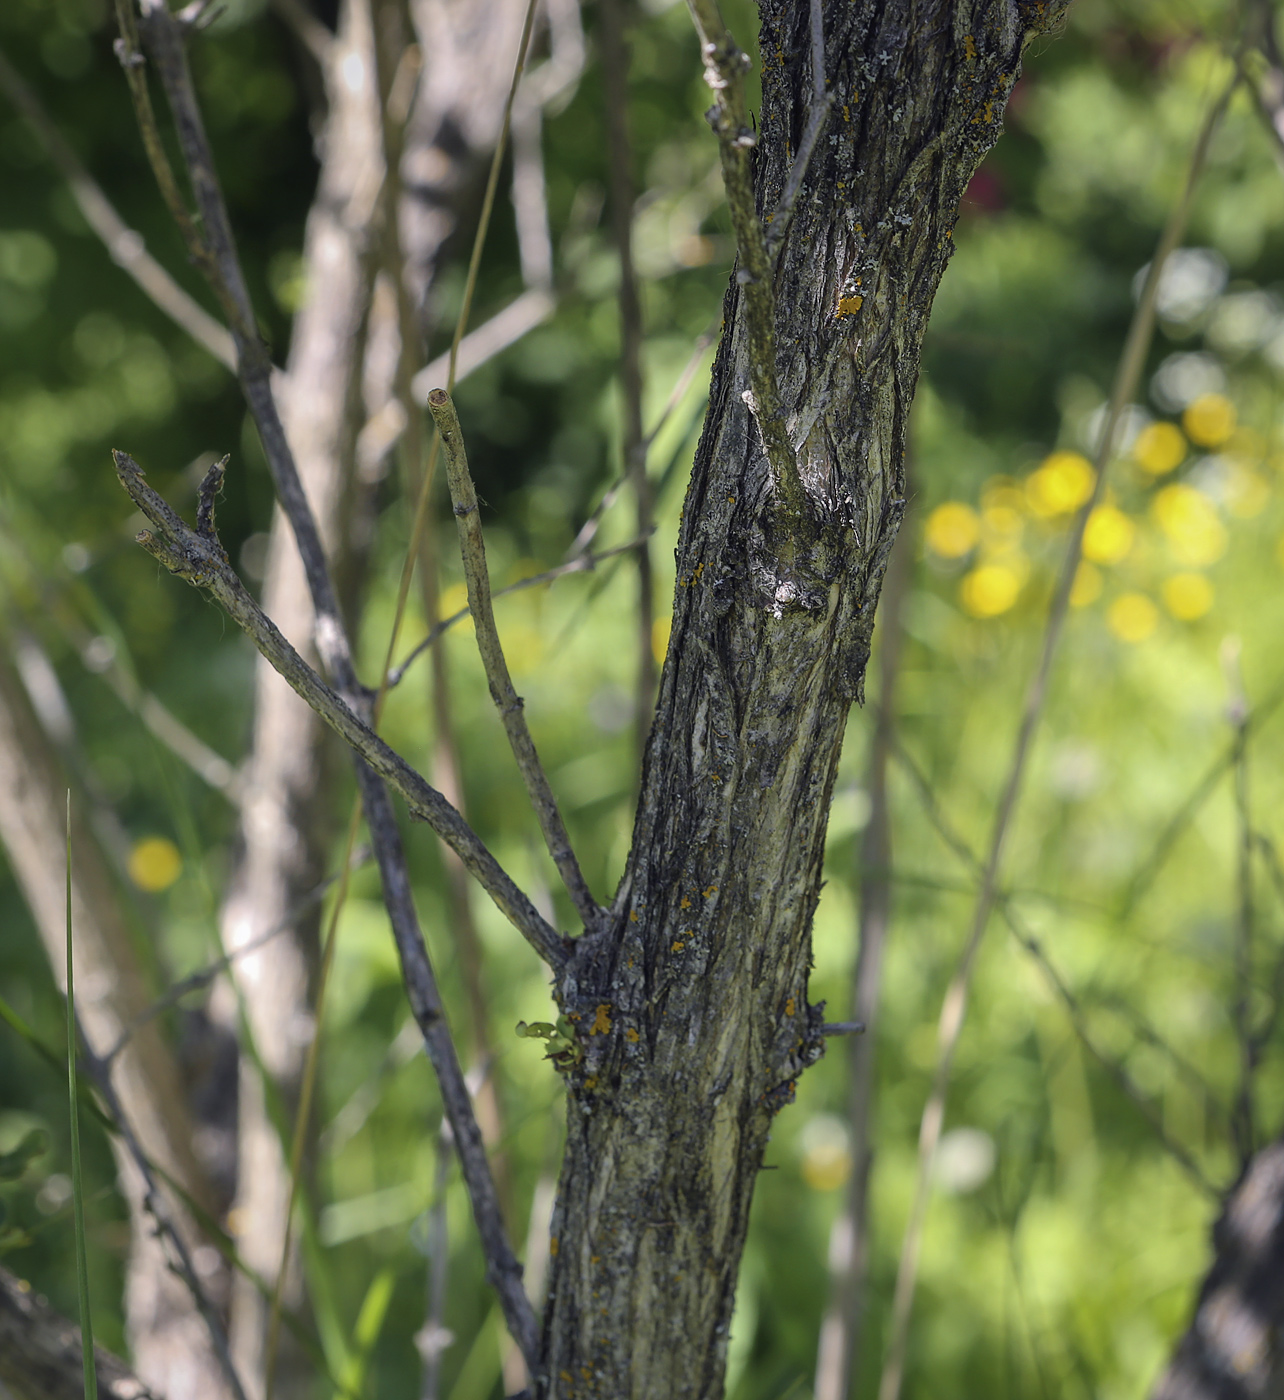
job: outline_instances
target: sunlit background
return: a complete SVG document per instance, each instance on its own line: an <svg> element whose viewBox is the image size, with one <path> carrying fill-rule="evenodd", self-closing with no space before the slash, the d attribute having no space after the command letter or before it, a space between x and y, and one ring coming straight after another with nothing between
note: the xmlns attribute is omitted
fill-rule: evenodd
<svg viewBox="0 0 1284 1400"><path fill-rule="evenodd" d="M1007 850L1005 909L990 922L955 1068L914 1314L906 1396L1142 1396L1161 1368L1207 1266L1216 1197L1238 1171L1228 1120L1241 1072L1234 1022L1235 950L1252 896L1251 1019L1268 1033L1251 1089L1260 1141L1284 1122L1284 1058L1274 1026L1284 965L1280 701L1284 692L1284 172L1252 90L1239 90L1215 139L1187 233L1159 288L1159 331L1085 539L1047 711ZM1228 8L1213 1L1075 0L1065 32L1037 43L1010 104L1005 136L972 182L931 324L910 435L911 504L900 547L913 555L894 705L900 756L891 765L894 900L878 1034L871 1282L857 1394L874 1394L945 985L965 941L977 873L955 846L983 855L1073 515L1093 490L1092 456L1134 299L1226 61ZM232 378L161 316L112 264L19 116L0 100L0 634L30 685L54 685L66 699L65 747L114 847L157 991L214 959L234 807L150 735L138 697L152 693L232 766L247 745L252 651L221 614L138 551L108 449L126 446L171 500L185 502L214 455L233 453L219 528L248 583L261 580L271 483ZM618 263L605 212L602 84L588 8L589 64L543 132L558 307L552 317L461 383L458 393L498 586L558 565L620 467ZM374 1284L387 1292L367 1393L415 1395L440 1100L410 1023L375 873L363 868L344 913L326 1022L320 1146L305 1260L318 1332L339 1355ZM621 873L631 830L634 573L621 559L501 599L499 629L593 891L605 898ZM695 39L684 5L643 0L631 32L630 116L639 188L634 237L644 300L646 425L654 425L719 306L733 251ZM732 1400L811 1396L831 1234L851 1172L844 1048L836 1042L779 1117L756 1199L728 1365ZM194 49L197 76L265 332L280 356L301 294L299 248L313 175L305 62L285 28L259 6L237 5ZM100 0L13 0L0 7L0 43L150 249L199 297L204 296L153 190ZM554 1016L541 967L489 904L477 903L520 1241L558 1166L563 1095L558 1075L513 1025ZM11 1026L0 1026L0 1152L43 1123L56 1144L20 1181L0 1185L0 1251L64 1311L75 1312L64 1081ZM499 730L466 622L447 634L470 818L502 861L569 926ZM811 993L838 1019L851 1009L870 713L854 712L832 815ZM443 1395L462 1400L501 1396L501 1331L457 1173L447 1185L451 1288ZM62 1005L20 891L0 861L0 997L40 1040L59 1043ZM704 404L711 347L649 450L658 495L657 604L668 614L677 519ZM88 1125L93 1295L101 1340L123 1350L120 1279L127 1232L104 1138ZM383 484L362 642L369 681L384 653L410 517L394 473ZM417 899L450 1005L463 1000L436 844L418 827L408 835ZM479 324L523 289L510 208L501 197L473 317ZM429 764L427 671L421 662L390 697L383 732L415 764ZM449 344L480 188L436 294L434 354ZM466 596L443 507L444 617ZM633 537L624 499L604 514L598 546ZM726 7L742 43L754 32L748 4ZM427 630L413 602L403 652Z"/></svg>

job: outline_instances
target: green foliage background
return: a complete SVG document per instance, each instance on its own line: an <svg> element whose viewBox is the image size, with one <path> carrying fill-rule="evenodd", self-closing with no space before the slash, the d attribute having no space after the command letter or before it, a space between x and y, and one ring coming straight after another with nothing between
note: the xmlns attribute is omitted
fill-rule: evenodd
<svg viewBox="0 0 1284 1400"><path fill-rule="evenodd" d="M1126 450L1112 469L1112 504L1134 527L1126 554L1097 564L1099 594L1073 611L1006 865L1015 907L1076 995L1095 1045L1139 1087L1157 1121L1218 1188L1237 1171L1226 1119L1240 1072L1232 1018L1239 831L1229 768L1135 900L1125 898L1169 821L1232 743L1226 663L1237 645L1250 706L1276 698L1282 676L1284 480L1284 175L1251 94L1241 89L1216 140L1186 240L1226 280L1163 318L1146 379L1173 364L1234 407L1238 427L1157 481ZM902 737L947 819L978 852L986 841L1069 518L1033 511L1025 482L1052 450L1086 451L1132 308L1132 288L1181 185L1193 136L1217 81L1231 15L1215 0L1076 0L1065 32L1031 52L1000 144L973 185L929 334L913 430L906 650L895 703ZM110 262L17 114L0 106L0 588L7 630L28 628L52 656L75 717L80 774L134 843L161 836L182 853L181 875L156 894L123 884L158 989L212 959L234 812L157 745L81 656L80 633L121 660L212 747L235 762L247 744L252 654L220 615L139 552L108 448L127 447L171 500L186 501L211 454L234 453L220 524L231 557L251 566L272 502L266 470L231 378L160 316ZM1145 1392L1184 1321L1206 1262L1214 1200L1183 1171L1115 1076L1086 1049L1045 976L996 916L984 947L950 1101L940 1185L929 1216L906 1395L1133 1397ZM602 78L592 62L571 102L547 123L545 153L561 303L555 317L461 385L458 396L499 583L555 565L619 467L617 261L603 216ZM364 870L344 915L326 1030L322 1150L309 1274L331 1360L342 1353L373 1280L391 1281L390 1308L373 1347L368 1394L416 1394L415 1332L424 1319L425 1243L439 1105L427 1063L389 1051L408 1019L374 874ZM610 893L627 853L634 778L628 716L632 579L623 565L503 599L499 621L533 726L595 892ZM683 6L646 0L632 33L631 121L640 190L636 231L646 324L647 420L654 423L698 336L717 314L732 252L694 38ZM859 1395L874 1393L941 998L966 933L972 874L945 845L902 767L893 769L895 903L879 1037L873 1276ZM810 1394L830 1228L843 1200L845 1057L832 1049L781 1117L756 1202L731 1349L729 1395L745 1400ZM274 18L241 5L195 46L196 73L266 336L283 354L312 179L307 62ZM101 0L12 0L0 8L0 42L151 250L203 300L147 173ZM64 1081L19 1036L0 1026L0 1152L45 1125L54 1145L16 1181L0 1181L9 1263L74 1312ZM494 911L478 900L510 1156L524 1209L559 1153L561 1085L515 1021L552 1018L542 972ZM465 627L449 639L470 815L485 839L528 888L550 883ZM812 994L839 1016L850 1003L869 714L854 713L831 825ZM500 1396L498 1327L458 1179L451 1178L447 1396ZM1247 767L1254 826L1267 838L1255 868L1254 1017L1272 1012L1283 942L1279 870L1281 721L1267 718L1252 734ZM53 1045L62 1007L18 887L0 865L0 996ZM1212 587L1211 607L1182 621L1165 606L1164 581L1188 568L1156 513L1157 494L1178 479L1202 494L1224 527L1226 549L1198 569ZM104 1139L87 1123L93 1286L101 1339L123 1349L119 1280L127 1236ZM650 455L662 489L656 546L662 612L673 589L671 554L709 358ZM376 569L362 639L369 680L386 639L409 521L391 480L381 500ZM408 838L424 923L452 1005L463 1005L437 850L421 828ZM418 668L389 701L384 732L416 764L430 754L426 672ZM521 290L511 223L503 206L485 260L476 323ZM1284 1058L1273 1036L1253 1088L1259 1137L1284 1123ZM924 526L947 501L975 511L976 544L954 555L923 544ZM989 564L1013 570L1019 592L991 617L967 606L969 577ZM437 287L440 349L462 292L461 255ZM1186 403L1151 390L1135 415L1181 424ZM1120 597L1150 600L1149 629L1121 625ZM631 535L619 506L598 538L609 546ZM741 3L728 12L743 40L753 17ZM453 529L441 514L442 557L453 558Z"/></svg>

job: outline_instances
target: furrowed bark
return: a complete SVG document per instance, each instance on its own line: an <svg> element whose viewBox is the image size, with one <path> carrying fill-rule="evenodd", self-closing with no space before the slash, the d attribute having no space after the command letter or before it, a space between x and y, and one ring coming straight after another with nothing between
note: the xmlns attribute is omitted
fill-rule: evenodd
<svg viewBox="0 0 1284 1400"><path fill-rule="evenodd" d="M958 203L976 166L997 137L1025 42L1056 24L1067 5L984 0L954 5L858 0L824 6L825 74L832 105L809 164L775 271L775 373L780 411L805 501L771 468L750 404L754 397L744 274L732 280L707 419L683 513L672 636L647 756L632 852L608 927L581 939L557 986L565 1013L576 1018L584 1059L571 1070L568 1139L554 1221L550 1293L544 1322L542 1396L715 1397L721 1394L734 1290L753 1189L776 1112L792 1098L795 1078L822 1053L822 1009L807 1003L811 919L819 893L826 818L849 705L861 699L878 589L903 508L905 430L928 312L949 255ZM754 188L758 213L777 207L813 98L807 4L762 0L763 101Z"/></svg>

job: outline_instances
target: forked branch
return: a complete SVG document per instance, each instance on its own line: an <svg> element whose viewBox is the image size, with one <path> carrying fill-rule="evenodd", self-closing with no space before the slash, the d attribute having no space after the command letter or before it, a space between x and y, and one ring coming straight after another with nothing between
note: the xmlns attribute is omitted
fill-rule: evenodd
<svg viewBox="0 0 1284 1400"><path fill-rule="evenodd" d="M549 851L582 920L589 931L595 930L603 913L591 895L575 855L568 834L527 725L522 698L516 693L502 648L492 606L490 581L475 489L469 468L460 424L451 396L439 387L428 394L428 406L440 434L446 458L447 478L459 535L470 609L475 623L475 633L488 684Z"/></svg>
<svg viewBox="0 0 1284 1400"><path fill-rule="evenodd" d="M147 483L142 469L126 452L114 452L117 474L126 492L156 529L140 531L137 541L173 574L207 591L248 635L276 671L342 737L369 768L404 797L413 816L428 823L454 851L510 921L556 973L566 964L567 952L563 938L542 917L452 805L357 716L346 702L309 666L262 611L232 569L210 523L204 531L192 530ZM206 509L220 486L224 462L212 468L201 488L201 519L213 521Z"/></svg>

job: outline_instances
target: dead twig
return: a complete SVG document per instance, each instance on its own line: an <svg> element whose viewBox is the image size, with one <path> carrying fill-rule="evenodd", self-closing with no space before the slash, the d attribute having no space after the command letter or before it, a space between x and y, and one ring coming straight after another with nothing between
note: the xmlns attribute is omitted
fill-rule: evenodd
<svg viewBox="0 0 1284 1400"><path fill-rule="evenodd" d="M428 405L445 449L447 477L458 530L469 599L479 649L490 688L549 851L580 916L589 932L597 927L603 914L587 887L555 799L541 765L523 711L523 702L514 689L495 622L477 499L468 465L461 427L452 401L446 390L435 389L428 395Z"/></svg>
<svg viewBox="0 0 1284 1400"><path fill-rule="evenodd" d="M355 714L344 698L331 689L297 653L239 581L215 535L197 535L147 483L141 468L126 452L115 452L117 474L127 493L156 529L141 531L137 541L173 574L207 591L252 639L260 651L292 688L344 739L375 774L402 795L414 816L427 822L456 853L510 921L556 972L565 965L567 955L565 941L540 915L454 808ZM201 490L208 499L217 491L223 464L213 467Z"/></svg>

